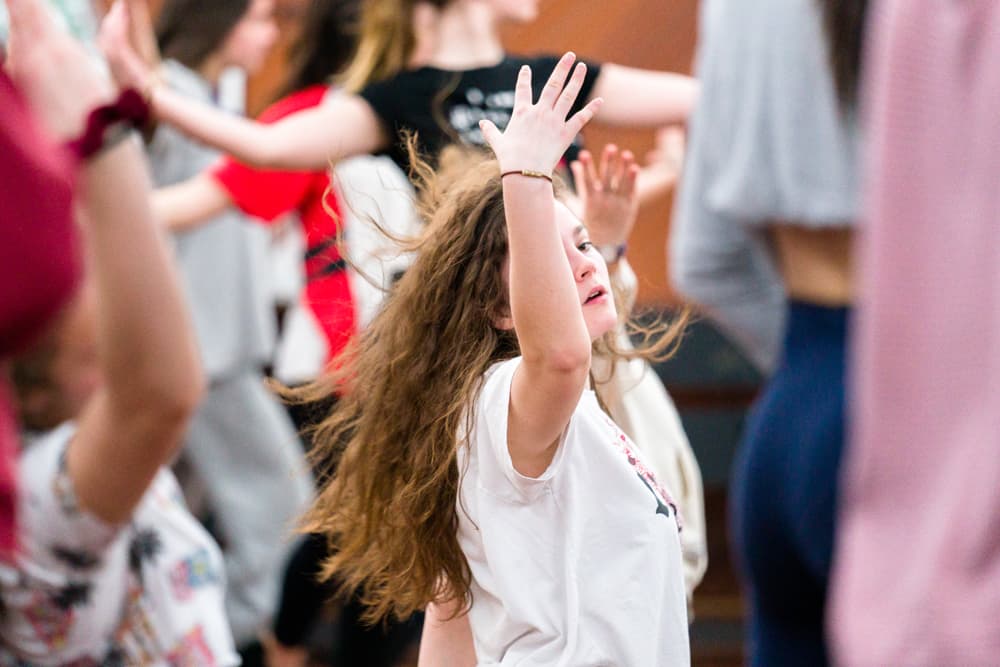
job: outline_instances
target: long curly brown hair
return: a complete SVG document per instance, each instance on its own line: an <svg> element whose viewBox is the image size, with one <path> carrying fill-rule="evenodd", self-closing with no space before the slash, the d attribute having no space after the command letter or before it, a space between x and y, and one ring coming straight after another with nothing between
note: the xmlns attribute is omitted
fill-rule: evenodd
<svg viewBox="0 0 1000 667"><path fill-rule="evenodd" d="M442 156L436 173L424 162L415 160L414 175L422 193L421 210L427 224L423 234L413 242L415 261L385 300L384 307L329 376L297 393L300 400L317 400L336 386L344 390L338 404L314 432L315 455L322 462L321 491L304 520L303 530L328 536L333 554L324 565L323 577L336 579L343 595L359 591L371 623L394 615L403 619L433 601L470 601L471 572L457 540L460 472L457 457L461 434L470 432L473 405L486 371L495 363L520 354L515 332L495 327L496 320L510 311L503 272L508 249L501 177L496 161L480 153L473 164L467 156L455 161ZM685 317L644 329L657 335L638 350L617 353L613 333L598 342L610 355L666 358L675 348Z"/></svg>

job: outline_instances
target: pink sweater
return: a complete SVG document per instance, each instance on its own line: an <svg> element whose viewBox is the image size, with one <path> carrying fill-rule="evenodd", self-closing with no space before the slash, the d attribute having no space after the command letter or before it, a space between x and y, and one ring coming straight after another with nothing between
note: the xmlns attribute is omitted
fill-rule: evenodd
<svg viewBox="0 0 1000 667"><path fill-rule="evenodd" d="M883 0L874 2L867 62L867 193L864 220L867 228L860 249L860 300L856 322L853 434L845 469L842 510L831 602L831 632L838 665L975 666L1000 664L1000 4L991 0Z"/></svg>

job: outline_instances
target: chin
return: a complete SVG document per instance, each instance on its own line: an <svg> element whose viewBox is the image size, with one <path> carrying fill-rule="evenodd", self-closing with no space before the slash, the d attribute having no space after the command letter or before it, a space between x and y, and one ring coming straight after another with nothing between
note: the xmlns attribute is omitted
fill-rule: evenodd
<svg viewBox="0 0 1000 667"><path fill-rule="evenodd" d="M606 334L615 330L618 325L617 314L612 308L609 312L596 313L586 321L588 330L592 341L596 341Z"/></svg>

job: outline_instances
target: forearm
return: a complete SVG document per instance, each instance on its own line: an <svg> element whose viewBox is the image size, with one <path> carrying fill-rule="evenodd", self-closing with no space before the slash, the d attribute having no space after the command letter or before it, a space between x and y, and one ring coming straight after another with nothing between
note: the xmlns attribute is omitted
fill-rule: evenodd
<svg viewBox="0 0 1000 667"><path fill-rule="evenodd" d="M157 88L153 100L154 113L159 120L170 124L199 141L216 148L243 163L262 168L304 171L324 170L338 160L358 154L373 152L387 143L379 122L365 102L356 96L344 95L316 107L296 113L273 124L265 124L230 114L206 104L188 98L164 86Z"/></svg>
<svg viewBox="0 0 1000 667"><path fill-rule="evenodd" d="M455 615L459 610L457 601L444 606L432 603L427 607L421 640L417 667L471 667L477 663L473 638L467 614Z"/></svg>
<svg viewBox="0 0 1000 667"><path fill-rule="evenodd" d="M160 226L175 232L192 229L211 220L231 206L232 202L228 192L212 177L206 174L200 175L178 184L158 189L153 192L151 201L154 218Z"/></svg>
<svg viewBox="0 0 1000 667"><path fill-rule="evenodd" d="M87 219L87 246L98 293L99 342L105 371L105 385L110 402L127 415L132 410L163 411L169 414L183 412L198 400L202 383L195 340L178 285L177 277L161 234L154 226L149 203L150 186L140 148L136 142L129 140L89 160L81 174L82 213Z"/></svg>
<svg viewBox="0 0 1000 667"><path fill-rule="evenodd" d="M698 96L699 84L694 78L683 74L630 68L612 64L605 64L590 96L602 98L606 101L595 118L599 123L612 125L636 127L658 127L685 122L693 109ZM642 91L642 95L636 95L634 91Z"/></svg>
<svg viewBox="0 0 1000 667"><path fill-rule="evenodd" d="M270 166L275 159L269 135L269 126L229 113L211 105L192 99L165 86L159 86L152 97L154 114L158 121L172 125L193 138L248 163L263 166Z"/></svg>
<svg viewBox="0 0 1000 667"><path fill-rule="evenodd" d="M551 185L543 179L515 175L504 178L504 196L509 242L509 282L511 313L525 363L566 370L589 367L591 344L583 318L579 297L555 222L554 200Z"/></svg>

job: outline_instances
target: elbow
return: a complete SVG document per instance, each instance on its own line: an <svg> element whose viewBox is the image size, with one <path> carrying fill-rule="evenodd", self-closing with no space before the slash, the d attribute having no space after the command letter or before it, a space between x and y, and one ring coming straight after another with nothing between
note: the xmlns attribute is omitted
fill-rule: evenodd
<svg viewBox="0 0 1000 667"><path fill-rule="evenodd" d="M207 380L199 364L195 363L187 376L173 386L164 391L162 401L165 406L165 414L170 418L178 421L187 422L199 408L207 392Z"/></svg>
<svg viewBox="0 0 1000 667"><path fill-rule="evenodd" d="M131 414L149 424L150 429L172 429L185 427L201 404L207 390L207 383L199 364L194 364L187 374L179 375L162 371L145 382L138 378L136 384L128 394L131 398L119 401L119 410L126 414Z"/></svg>
<svg viewBox="0 0 1000 667"><path fill-rule="evenodd" d="M172 386L153 388L147 393L144 409L150 421L154 422L165 428L185 426L195 413L205 395L206 387L203 377L199 375L196 379L192 378L184 382L176 383Z"/></svg>
<svg viewBox="0 0 1000 667"><path fill-rule="evenodd" d="M522 350L522 357L524 362L544 372L547 376L559 378L571 384L585 382L589 372L591 363L591 348L589 342L586 346L576 345L560 345L546 349Z"/></svg>
<svg viewBox="0 0 1000 667"><path fill-rule="evenodd" d="M245 149L234 155L238 160L256 168L266 170L274 170L282 168L279 152L272 147L267 141L262 139L262 140L255 142Z"/></svg>

